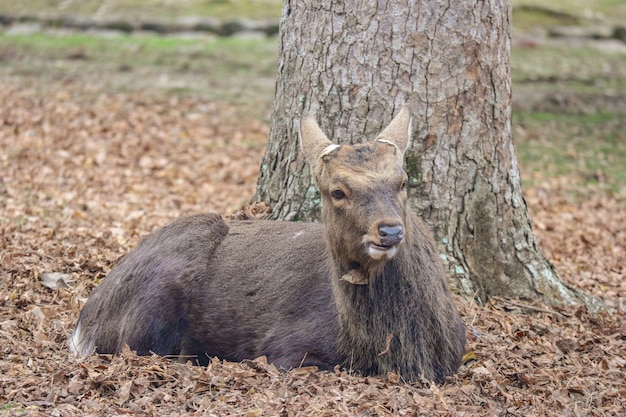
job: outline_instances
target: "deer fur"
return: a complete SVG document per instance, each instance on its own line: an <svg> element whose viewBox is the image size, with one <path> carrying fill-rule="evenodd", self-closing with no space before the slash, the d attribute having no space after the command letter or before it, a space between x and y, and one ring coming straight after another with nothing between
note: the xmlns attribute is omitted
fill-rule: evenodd
<svg viewBox="0 0 626 417"><path fill-rule="evenodd" d="M465 348L465 330L448 289L445 276L431 238L423 222L407 208L406 175L402 166L411 128L410 113L405 107L374 141L355 145L332 145L311 116L301 120L301 145L322 199L322 224L274 221L226 221L214 213L181 218L153 233L119 261L105 280L93 292L80 313L77 327L68 344L77 355L119 352L125 343L140 354L156 353L206 364L213 355L233 362L264 355L281 370L310 365L329 370L338 365L368 375L396 372L409 381L424 377L438 382L457 371Z"/></svg>

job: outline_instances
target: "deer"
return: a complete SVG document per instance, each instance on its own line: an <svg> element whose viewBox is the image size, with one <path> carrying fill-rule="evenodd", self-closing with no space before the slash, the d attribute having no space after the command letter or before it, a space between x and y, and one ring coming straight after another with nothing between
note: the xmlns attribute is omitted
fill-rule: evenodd
<svg viewBox="0 0 626 417"><path fill-rule="evenodd" d="M312 114L300 120L299 141L322 201L321 223L271 220L226 220L214 213L183 216L144 238L135 248L121 258L84 304L69 343L70 350L79 357L120 352L125 344L140 355L154 354L206 366L213 357L233 362L264 357L282 371L312 365L321 370L346 369L364 376L397 374L407 381L427 380L441 382L459 370L465 349L466 335L432 237L424 222L407 205L407 175L402 165L411 133L411 114L404 106L376 139L359 144L334 144L326 137Z"/></svg>

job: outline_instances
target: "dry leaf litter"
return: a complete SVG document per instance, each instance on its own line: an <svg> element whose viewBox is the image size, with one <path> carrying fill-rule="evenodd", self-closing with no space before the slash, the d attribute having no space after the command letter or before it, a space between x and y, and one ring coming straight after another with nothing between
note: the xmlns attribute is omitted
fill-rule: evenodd
<svg viewBox="0 0 626 417"><path fill-rule="evenodd" d="M613 311L590 316L584 308L556 309L523 301L495 299L482 308L457 300L467 326L469 342L465 365L442 386L423 381L407 385L398 374L364 378L342 369L323 373L307 367L282 373L263 358L233 364L214 359L207 368L175 363L159 357L138 357L128 350L117 356L100 355L77 361L65 347L79 311L92 289L105 277L117 259L135 245L140 237L181 215L211 210L245 219L264 215L264 207L239 208L252 196L269 127L238 116L232 106L189 98L168 98L139 93L86 94L70 87L45 91L12 87L5 82L0 90L0 345L0 415L67 416L87 415L318 416L621 416L626 415L626 331L624 318L626 245L626 212L624 201L600 196L572 203L559 192L562 185L556 179L526 192L540 243L565 280L603 300Z"/></svg>

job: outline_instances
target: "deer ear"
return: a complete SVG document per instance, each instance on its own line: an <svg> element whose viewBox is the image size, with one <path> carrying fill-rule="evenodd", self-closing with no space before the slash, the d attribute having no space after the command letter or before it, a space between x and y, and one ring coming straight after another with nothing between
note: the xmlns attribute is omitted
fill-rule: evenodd
<svg viewBox="0 0 626 417"><path fill-rule="evenodd" d="M334 145L324 134L320 128L315 118L311 116L306 116L301 119L300 128L300 140L305 159L312 165L316 165L317 159L324 154L327 154L340 145Z"/></svg>
<svg viewBox="0 0 626 417"><path fill-rule="evenodd" d="M408 146L409 137L411 136L412 124L412 118L408 106L403 106L400 111L389 124L378 136L375 140L389 142L397 146L400 151L404 153Z"/></svg>

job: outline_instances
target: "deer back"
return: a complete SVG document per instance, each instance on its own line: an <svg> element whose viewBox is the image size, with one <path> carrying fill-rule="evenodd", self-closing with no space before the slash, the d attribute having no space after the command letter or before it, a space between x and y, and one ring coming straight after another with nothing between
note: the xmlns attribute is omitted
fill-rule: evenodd
<svg viewBox="0 0 626 417"><path fill-rule="evenodd" d="M330 369L343 361L336 348L338 333L337 315L329 281L330 268L321 225L317 224L275 221L229 222L230 231L209 261L210 278L193 299L190 316L194 317L194 327L189 330L189 346L183 346L182 355L212 355L231 360L240 360L264 355L280 368L289 369L303 365L316 365L323 369Z"/></svg>
<svg viewBox="0 0 626 417"><path fill-rule="evenodd" d="M128 254L122 258L106 278L93 292L81 312L77 327L69 342L70 349L84 357L95 351L102 353L119 352L125 343L140 354L156 353L165 356L176 356L206 365L210 356L236 361L264 355L280 368L288 369L302 365L316 365L323 369L330 369L344 360L337 353L338 323L329 280L330 268L321 225L275 221L235 221L227 224L219 216L203 214L179 219L150 235Z"/></svg>

